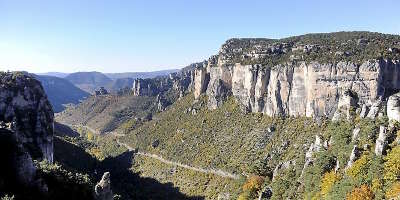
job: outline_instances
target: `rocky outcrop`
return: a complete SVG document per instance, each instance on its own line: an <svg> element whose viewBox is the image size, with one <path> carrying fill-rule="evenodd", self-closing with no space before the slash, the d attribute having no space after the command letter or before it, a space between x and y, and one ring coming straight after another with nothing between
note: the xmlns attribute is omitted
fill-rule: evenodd
<svg viewBox="0 0 400 200"><path fill-rule="evenodd" d="M362 104L360 114L360 118L365 118L367 116L368 112L368 106L366 104Z"/></svg>
<svg viewBox="0 0 400 200"><path fill-rule="evenodd" d="M380 109L381 109L382 99L380 98L374 102L369 110L368 115L367 113L367 117L371 119L375 119L376 118L378 114Z"/></svg>
<svg viewBox="0 0 400 200"><path fill-rule="evenodd" d="M379 134L377 139L376 142L375 149L375 153L377 156L381 156L384 152L386 148L387 144L387 128L383 126L380 126Z"/></svg>
<svg viewBox="0 0 400 200"><path fill-rule="evenodd" d="M209 73L207 73L207 71L205 67L203 67L195 69L194 74L194 93L195 99L198 99L200 95L206 91L209 80Z"/></svg>
<svg viewBox="0 0 400 200"><path fill-rule="evenodd" d="M33 161L30 155L23 145L18 142L15 134L9 130L0 127L0 154L2 161L0 167L0 189L4 189L4 187L14 187L19 184L26 186L30 186L34 184L36 175L36 169L34 165ZM1 183L2 182L7 182L5 183Z"/></svg>
<svg viewBox="0 0 400 200"><path fill-rule="evenodd" d="M132 89L133 95L138 96L151 96L156 92L155 89L155 88L152 83L151 79L135 79L133 83Z"/></svg>
<svg viewBox="0 0 400 200"><path fill-rule="evenodd" d="M40 82L29 75L19 72L5 73L0 71L0 157L2 161L0 165L0 190L5 191L14 191L14 189L36 191L43 193L48 192L48 187L38 175L33 160L46 160L53 163L53 119L54 115L50 104Z"/></svg>
<svg viewBox="0 0 400 200"><path fill-rule="evenodd" d="M54 116L52 108L42 87L39 81L30 76L18 72L10 73L6 73L0 72L0 121L10 124L10 129L15 135L17 142L24 146L27 150L32 158L41 160L45 159L53 163L53 120Z"/></svg>
<svg viewBox="0 0 400 200"><path fill-rule="evenodd" d="M315 141L311 144L305 155L305 163L299 179L301 179L306 168L312 164L314 160L313 158L313 154L320 151L325 149L325 146L324 148L323 143L327 143L327 146L329 142L328 141L324 142L321 139L319 135L316 135L315 137Z"/></svg>
<svg viewBox="0 0 400 200"><path fill-rule="evenodd" d="M159 94L158 94L156 98L156 102L158 111L163 111L165 110L167 106L167 102L164 97Z"/></svg>
<svg viewBox="0 0 400 200"><path fill-rule="evenodd" d="M99 90L95 90L95 95L106 95L110 93L103 87L99 87L101 88Z"/></svg>
<svg viewBox="0 0 400 200"><path fill-rule="evenodd" d="M338 103L338 106L334 114L332 119L333 121L337 121L341 119L345 119L350 120L352 116L350 112L351 112L352 108L356 107L357 105L357 97L349 90L345 90L340 96Z"/></svg>
<svg viewBox="0 0 400 200"><path fill-rule="evenodd" d="M359 136L359 134L361 130L359 126L358 126L356 127L355 127L352 133L352 140L351 140L353 143L357 141Z"/></svg>
<svg viewBox="0 0 400 200"><path fill-rule="evenodd" d="M353 164L359 157L360 156L360 152L358 148L357 149L357 145L354 145L351 153L350 156L349 160L347 164L346 168L350 168Z"/></svg>
<svg viewBox="0 0 400 200"><path fill-rule="evenodd" d="M387 104L387 115L389 119L389 121L395 121L400 122L400 92L389 97Z"/></svg>
<svg viewBox="0 0 400 200"><path fill-rule="evenodd" d="M101 180L96 184L95 189L95 196L97 200L112 200L113 198L113 193L111 189L110 173L109 172L105 172L103 175Z"/></svg>

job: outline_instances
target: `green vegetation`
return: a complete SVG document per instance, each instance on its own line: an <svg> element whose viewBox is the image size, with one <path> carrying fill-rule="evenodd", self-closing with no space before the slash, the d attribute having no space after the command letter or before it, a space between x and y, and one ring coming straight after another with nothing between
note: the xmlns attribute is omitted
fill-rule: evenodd
<svg viewBox="0 0 400 200"><path fill-rule="evenodd" d="M51 164L45 161L40 162L35 163L39 173L39 174L44 180L47 184L49 188L49 199L93 199L92 193L94 185L87 174L83 174L69 171L63 168L57 164Z"/></svg>
<svg viewBox="0 0 400 200"><path fill-rule="evenodd" d="M277 40L273 39L230 39L223 45L224 53L224 57L229 58L227 64L241 63L244 64L264 64L269 66L273 66L284 63L298 60L308 62L317 61L325 63L336 63L340 61L348 61L359 64L367 60L386 58L385 59L400 59L400 36L370 32L337 32L335 33L322 33L301 35ZM254 58L242 55L252 54L254 52L262 56Z"/></svg>
<svg viewBox="0 0 400 200"><path fill-rule="evenodd" d="M398 171L397 161L400 156L396 141L389 145L391 149L385 157L377 157L373 152L379 125L387 125L386 119L374 120L356 118L351 122L344 121L336 122L322 120L318 123L311 119L299 117L293 118L273 118L255 113L243 113L240 107L232 97L222 107L215 110L209 110L206 106L207 97L204 96L197 101L193 101L193 95L189 94L177 101L165 111L155 114L150 120L137 123L136 119L131 119L122 124L127 135L118 139L143 152L154 153L166 159L197 167L218 169L232 173L248 175L238 180L234 180L197 172L163 163L155 159L138 156L128 164L124 173L139 174L143 178L150 178L164 184L171 183L187 196L203 196L207 199L215 199L219 196L227 195L235 199L255 199L264 187L270 187L272 191L272 199L346 199L371 198L380 199L398 194ZM117 145L115 135L97 135L82 127L78 129L82 136L73 138L63 137L63 139L79 147L98 162L110 164L110 168L118 168L115 163L111 164L110 160L119 158L126 153L124 147ZM304 168L306 152L314 141L317 133L326 147L312 154L312 163ZM135 187L130 181L124 179L123 183L118 183L116 187L123 198L131 195L143 197L143 193L132 193ZM361 155L350 168L346 167L352 149L355 144L359 147ZM356 126L360 127L359 137L352 142L352 134ZM152 143L158 140L160 145L153 147ZM334 172L337 160L340 168Z"/></svg>
<svg viewBox="0 0 400 200"><path fill-rule="evenodd" d="M193 103L193 97L189 95L178 101L166 111L156 115L154 120L145 123L132 131L122 140L127 141L134 147L138 147L140 151L155 153L169 159L197 166L220 169L236 173L253 174L268 179L276 166L289 160L293 164L278 170L274 180L263 185L272 187L272 199L298 198L313 199L340 199L351 198L356 199L360 196L372 196L377 199L383 198L390 190L397 191L394 185L388 179L395 180L399 176L396 163L400 155L395 146L384 160L373 153L379 125L387 125L387 120L374 120L356 118L356 123L343 121L339 122L322 121L319 125L307 118L272 118L252 113L244 114L233 99L229 99L221 108L211 111L205 107L206 97ZM313 163L304 169L304 174L300 178L305 160L304 156L309 144L314 141L317 132L323 141L332 143L327 148L313 154ZM355 161L352 167L345 169L348 160L352 149L356 144L361 151L361 157ZM240 189L240 199L252 199L260 191ZM352 132L356 125L361 128L358 139L352 141ZM340 163L338 172L333 172L337 159ZM151 144L156 140L160 140L160 145L154 148ZM154 172L160 170L157 166L145 170ZM270 126L276 128L271 134L267 131ZM196 114L192 114L192 109L196 109ZM385 173L387 178L383 179Z"/></svg>
<svg viewBox="0 0 400 200"><path fill-rule="evenodd" d="M134 124L131 120L136 120L136 124L139 125L150 115L156 111L156 106L155 97L124 95L102 95L100 96L92 96L76 106L70 107L56 116L56 121L68 125L72 125L80 127L84 125L96 130L96 132L101 133L113 131L120 126L119 132L126 132L124 123L129 123Z"/></svg>
<svg viewBox="0 0 400 200"><path fill-rule="evenodd" d="M257 114L244 114L233 98L231 98L219 109L211 111L206 108L206 99L204 98L193 104L193 95L188 95L174 104L166 111L154 116L153 120L146 123L132 131L126 138L120 140L128 142L133 147L137 147L141 150L148 152L154 153L170 160L176 160L181 162L206 168L217 168L232 172L250 172L252 167L247 165L263 158L267 152L273 149L277 145L281 145L284 140L299 139L305 141L318 126L309 119L285 119L275 118L275 119ZM154 149L151 145L154 140L160 140L160 146ZM272 126L277 130L270 133L266 130ZM303 132L302 137L296 137L294 133L299 133ZM276 158L272 164L276 165L280 159ZM300 146L294 147L290 144L288 148L295 148L300 149ZM195 116L191 112L193 109L197 110ZM292 155L287 155L288 159L296 153L292 152ZM275 134L277 133L287 133L285 134Z"/></svg>

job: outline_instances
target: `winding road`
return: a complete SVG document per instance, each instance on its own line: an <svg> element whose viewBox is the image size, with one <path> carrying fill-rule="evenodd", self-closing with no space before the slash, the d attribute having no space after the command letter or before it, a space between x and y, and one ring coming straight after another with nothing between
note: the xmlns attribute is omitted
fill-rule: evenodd
<svg viewBox="0 0 400 200"><path fill-rule="evenodd" d="M159 160L161 162L171 165L177 166L194 171L195 171L208 174L213 174L221 177L235 179L239 179L240 175L234 174L217 169L208 169L197 167L191 166L177 162L165 159L158 155L144 152L140 152L130 146L126 144L121 142L118 139L116 140L119 145L123 146L129 150L129 151L133 151L137 155L145 156L151 158Z"/></svg>
<svg viewBox="0 0 400 200"><path fill-rule="evenodd" d="M172 165L184 168L190 170L208 174L213 174L221 177L235 179L239 179L240 175L231 173L218 169L207 169L199 167L190 166L185 164L174 161L168 160L158 155L138 151L134 148L125 143L120 142L117 138L116 142L120 145L123 146L130 151L132 151L137 155L143 156L155 159L166 164ZM94 133L99 133L98 131L88 126L84 125L79 125L82 127ZM111 134L117 137L121 137L125 135L114 132L108 132L105 134ZM69 125L67 126L71 126L73 125Z"/></svg>

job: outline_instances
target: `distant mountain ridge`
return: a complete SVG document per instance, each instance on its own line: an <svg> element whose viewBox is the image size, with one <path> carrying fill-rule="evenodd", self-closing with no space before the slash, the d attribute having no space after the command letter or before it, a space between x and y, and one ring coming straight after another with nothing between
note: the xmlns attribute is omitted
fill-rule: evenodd
<svg viewBox="0 0 400 200"><path fill-rule="evenodd" d="M171 74L169 73L174 73L179 71L181 69L168 69L164 70L161 70L145 72L131 72L111 73L102 73L111 79L130 78L134 79L137 78L153 78L159 76L163 76ZM76 73L54 72L46 72L44 73L35 73L38 75L51 76L55 77L64 78L71 74L72 74ZM82 73L80 72L75 72L78 73ZM98 72L101 73L103 72Z"/></svg>
<svg viewBox="0 0 400 200"><path fill-rule="evenodd" d="M56 72L47 72L43 73L35 73L38 75L47 76L51 76L55 77L64 78L70 74L71 73Z"/></svg>
<svg viewBox="0 0 400 200"><path fill-rule="evenodd" d="M141 78L153 78L159 76L165 76L179 71L179 69L170 69L168 70L163 70L147 72L133 72L115 73L105 73L105 75L112 79L129 78L134 78L132 79Z"/></svg>
<svg viewBox="0 0 400 200"><path fill-rule="evenodd" d="M49 100L52 105L54 112L59 112L64 110L64 105L72 103L77 104L82 100L91 95L90 94L80 89L71 83L67 80L62 78L51 76L38 75L34 75L41 83L47 95Z"/></svg>
<svg viewBox="0 0 400 200"><path fill-rule="evenodd" d="M103 73L94 71L92 72L78 72L69 74L64 78L66 79L81 89L89 93L94 93L95 90L101 88L99 87L104 87L111 92L115 92L122 88L131 87L133 83L134 79L141 78L153 78L162 76L166 76L170 74L179 71L176 69L171 70L165 70L149 72L136 72L114 73Z"/></svg>

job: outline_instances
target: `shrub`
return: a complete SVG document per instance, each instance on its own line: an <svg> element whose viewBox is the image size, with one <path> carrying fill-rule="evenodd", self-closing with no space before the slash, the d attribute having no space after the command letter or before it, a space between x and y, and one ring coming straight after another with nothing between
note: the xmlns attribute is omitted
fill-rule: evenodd
<svg viewBox="0 0 400 200"><path fill-rule="evenodd" d="M370 186L365 185L361 185L360 187L355 188L347 195L346 199L349 200L373 200L374 198L374 194L369 187Z"/></svg>
<svg viewBox="0 0 400 200"><path fill-rule="evenodd" d="M42 177L47 184L49 188L49 199L93 199L92 191L93 185L88 175L86 174L82 174L66 170L61 165L57 164L51 164L45 160L40 162L35 162L40 177Z"/></svg>
<svg viewBox="0 0 400 200"><path fill-rule="evenodd" d="M385 195L387 199L400 199L400 182L395 182L391 187L386 193L386 195Z"/></svg>
<svg viewBox="0 0 400 200"><path fill-rule="evenodd" d="M6 196L1 197L1 200L14 200L15 198L15 196L14 195L10 196L8 195L4 195Z"/></svg>
<svg viewBox="0 0 400 200"><path fill-rule="evenodd" d="M369 159L368 155L363 155L356 161L355 161L353 165L346 171L348 175L354 179L359 178L363 178L363 179L367 178L368 171L369 165L368 166Z"/></svg>
<svg viewBox="0 0 400 200"><path fill-rule="evenodd" d="M251 176L243 186L243 188L242 186L243 191L256 191L260 190L264 182L264 177L258 176Z"/></svg>
<svg viewBox="0 0 400 200"><path fill-rule="evenodd" d="M248 191L241 193L238 198L238 200L250 200L255 198L251 196L253 195Z"/></svg>
<svg viewBox="0 0 400 200"><path fill-rule="evenodd" d="M321 186L321 194L324 198L325 197L327 193L331 190L333 185L339 180L340 180L341 177L333 171L325 173L322 179Z"/></svg>
<svg viewBox="0 0 400 200"><path fill-rule="evenodd" d="M384 179L387 181L392 182L400 179L400 146L396 146L396 147L392 149L384 159L385 160L384 167Z"/></svg>
<svg viewBox="0 0 400 200"><path fill-rule="evenodd" d="M260 176L251 176L242 187L243 192L239 195L238 199L243 200L256 198L257 195L259 190L261 190L262 187L264 183L265 178Z"/></svg>
<svg viewBox="0 0 400 200"><path fill-rule="evenodd" d="M376 178L372 180L372 184L371 188L374 193L378 192L379 191L383 188L383 184L381 179Z"/></svg>

